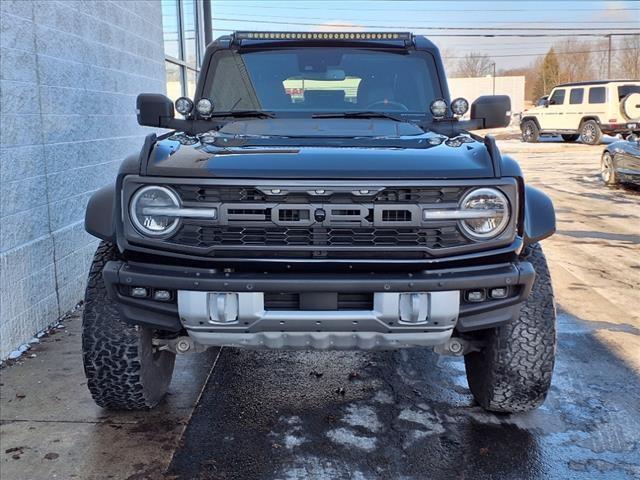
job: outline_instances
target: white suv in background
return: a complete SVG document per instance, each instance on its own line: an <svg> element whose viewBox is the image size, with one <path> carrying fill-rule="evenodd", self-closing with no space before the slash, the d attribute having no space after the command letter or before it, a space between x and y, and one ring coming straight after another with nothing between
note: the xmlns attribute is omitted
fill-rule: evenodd
<svg viewBox="0 0 640 480"><path fill-rule="evenodd" d="M597 145L603 135L629 134L640 131L640 81L611 80L561 84L555 87L546 100L542 100L538 106L524 112L520 123L523 142L537 142L541 135L561 135L564 141L573 142L579 138L584 144Z"/></svg>

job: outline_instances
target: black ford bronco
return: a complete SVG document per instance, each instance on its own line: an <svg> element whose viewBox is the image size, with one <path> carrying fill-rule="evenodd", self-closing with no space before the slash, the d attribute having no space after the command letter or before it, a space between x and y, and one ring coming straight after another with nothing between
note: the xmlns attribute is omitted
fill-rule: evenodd
<svg viewBox="0 0 640 480"><path fill-rule="evenodd" d="M141 94L137 100L139 124L168 130L148 136L141 151L123 161L115 183L95 192L86 209L86 231L101 239L89 276L83 322L83 358L89 389L99 406L118 409L151 408L162 399L170 383L176 354L201 351L210 346L285 349L390 349L432 346L438 353L464 356L470 390L481 407L498 412L523 412L541 405L549 388L555 355L555 310L548 268L539 241L555 232L554 208L548 196L526 184L516 161L500 154L492 137L480 137L468 131L507 125L511 101L505 96L482 96L471 105L470 119L462 120L470 105L462 98L451 101L439 50L426 38L405 33L356 33L240 32L219 38L207 48L193 101L183 96L174 103L161 94Z"/></svg>

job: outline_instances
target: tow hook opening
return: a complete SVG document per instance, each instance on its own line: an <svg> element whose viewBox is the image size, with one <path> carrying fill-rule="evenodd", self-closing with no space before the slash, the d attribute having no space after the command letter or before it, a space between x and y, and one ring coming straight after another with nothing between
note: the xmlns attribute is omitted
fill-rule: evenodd
<svg viewBox="0 0 640 480"><path fill-rule="evenodd" d="M477 351L481 351L481 345L477 342L475 342L458 337L451 337L444 343L434 347L434 352L440 355L453 356L463 356L471 352Z"/></svg>
<svg viewBox="0 0 640 480"><path fill-rule="evenodd" d="M168 338L159 338L153 339L152 344L157 351L168 351L177 354L197 353L205 351L208 347L204 345L194 342L189 336L179 336L181 337L166 339Z"/></svg>

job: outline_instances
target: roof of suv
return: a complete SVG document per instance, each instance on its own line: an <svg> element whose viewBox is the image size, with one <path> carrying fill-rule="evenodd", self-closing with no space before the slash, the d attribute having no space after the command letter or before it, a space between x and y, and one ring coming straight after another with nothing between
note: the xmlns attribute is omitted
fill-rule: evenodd
<svg viewBox="0 0 640 480"><path fill-rule="evenodd" d="M598 85L602 85L612 83L620 83L637 82L637 80L625 79L614 79L612 80L591 81L575 82L565 83L557 85L553 88L572 86L581 86Z"/></svg>

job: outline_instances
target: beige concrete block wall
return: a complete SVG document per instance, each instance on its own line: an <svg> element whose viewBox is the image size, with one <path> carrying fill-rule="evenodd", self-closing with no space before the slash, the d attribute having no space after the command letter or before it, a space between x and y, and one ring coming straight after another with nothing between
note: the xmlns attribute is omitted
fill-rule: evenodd
<svg viewBox="0 0 640 480"><path fill-rule="evenodd" d="M94 191L112 180L124 155L138 150L148 129L136 125L135 98L139 92L165 92L165 74L160 0L140 1L53 1L1 0L0 6L0 360L82 300L86 275L97 241L83 231L84 206Z"/></svg>

